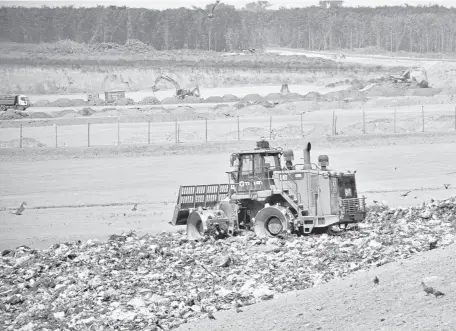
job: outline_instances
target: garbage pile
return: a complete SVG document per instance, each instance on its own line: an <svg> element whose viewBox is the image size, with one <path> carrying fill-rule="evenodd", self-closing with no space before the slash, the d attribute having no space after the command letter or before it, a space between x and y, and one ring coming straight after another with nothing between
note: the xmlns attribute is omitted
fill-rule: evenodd
<svg viewBox="0 0 456 331"><path fill-rule="evenodd" d="M411 256L416 253L445 246L455 242L456 212L456 196L445 201L432 201L415 207L391 209L385 206L373 206L364 222L346 231L336 231L331 235L327 234L284 238L258 238L252 232L219 241L209 237L200 242L189 241L184 232L139 236L134 232L111 236L107 242L95 241L56 244L45 250L37 251L24 246L2 252L0 263L0 323L7 330L120 330L155 330L161 328L168 330L195 319L206 318L215 311L253 304L262 300L268 300L288 291L304 289L362 269L366 269Z"/></svg>

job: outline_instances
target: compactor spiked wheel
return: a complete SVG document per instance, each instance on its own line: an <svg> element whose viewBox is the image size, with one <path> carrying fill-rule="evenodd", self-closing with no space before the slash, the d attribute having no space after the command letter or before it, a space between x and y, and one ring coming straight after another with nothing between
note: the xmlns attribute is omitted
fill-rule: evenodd
<svg viewBox="0 0 456 331"><path fill-rule="evenodd" d="M228 219L225 213L221 210L198 210L191 212L187 220L187 235L190 240L200 240L205 234L209 234L219 238L225 237L226 235L231 234L232 236L232 229L230 229Z"/></svg>
<svg viewBox="0 0 456 331"><path fill-rule="evenodd" d="M292 218L292 216L288 210L288 209L282 206L271 206L263 208L259 211L255 217L254 228L256 235L261 236L274 237L288 230L288 225Z"/></svg>

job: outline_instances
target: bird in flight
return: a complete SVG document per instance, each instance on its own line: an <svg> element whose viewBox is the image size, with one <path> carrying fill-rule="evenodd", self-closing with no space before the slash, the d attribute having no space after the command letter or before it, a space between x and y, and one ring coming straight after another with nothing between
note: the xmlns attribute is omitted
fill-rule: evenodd
<svg viewBox="0 0 456 331"><path fill-rule="evenodd" d="M409 191L405 193L401 195L401 196L405 197L409 195L408 194L412 191Z"/></svg>
<svg viewBox="0 0 456 331"><path fill-rule="evenodd" d="M136 203L132 209L132 211L136 211L137 209L137 205Z"/></svg>
<svg viewBox="0 0 456 331"><path fill-rule="evenodd" d="M201 8L197 7L193 5L192 7L196 10L200 10L204 12L208 17L208 18L212 19L214 16L214 11L216 7L217 7L220 2L220 0L217 0L213 6L212 7L210 13L209 13L205 10Z"/></svg>
<svg viewBox="0 0 456 331"><path fill-rule="evenodd" d="M448 189L450 185L451 184L443 184L446 190L447 189Z"/></svg>

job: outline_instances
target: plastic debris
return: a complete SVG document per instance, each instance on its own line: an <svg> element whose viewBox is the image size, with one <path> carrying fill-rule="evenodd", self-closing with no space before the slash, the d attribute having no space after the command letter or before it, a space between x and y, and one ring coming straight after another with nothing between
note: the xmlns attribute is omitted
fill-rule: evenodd
<svg viewBox="0 0 456 331"><path fill-rule="evenodd" d="M106 242L94 241L55 244L40 252L24 246L2 252L0 259L0 324L7 330L138 330L173 329L184 323L201 318L206 318L215 311L236 308L271 299L281 293L308 288L349 274L358 270L376 267L430 249L430 242L437 248L455 243L456 197L442 201L434 201L410 208L391 208L377 205L370 208L365 222L347 230L334 229L331 235L326 234L297 237L263 239L250 233L221 240L206 238L197 242L189 241L184 231L139 237L135 232L111 236Z"/></svg>

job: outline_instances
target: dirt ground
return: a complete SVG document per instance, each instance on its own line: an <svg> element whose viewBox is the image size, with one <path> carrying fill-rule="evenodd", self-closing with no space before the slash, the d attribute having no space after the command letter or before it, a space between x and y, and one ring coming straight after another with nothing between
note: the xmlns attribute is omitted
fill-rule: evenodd
<svg viewBox="0 0 456 331"><path fill-rule="evenodd" d="M204 319L193 323L181 325L178 331L203 330L221 331L226 330L276 330L287 331L310 330L360 330L416 330L425 331L438 330L447 331L454 330L456 326L456 314L454 314L454 298L456 294L456 284L454 277L456 270L456 245L429 251L406 260L387 264L369 271L359 271L343 279L337 279L325 284L305 290L288 293L276 299L241 308L242 312L237 313L232 310L214 313L215 320ZM421 281L443 292L445 296L437 298L431 295L427 296L420 285ZM379 279L379 285L375 286L372 281L376 275Z"/></svg>
<svg viewBox="0 0 456 331"><path fill-rule="evenodd" d="M21 160L22 154L8 154L0 164L0 249L9 248L24 244L39 248L46 247L55 242L94 238L105 239L111 234L122 230L135 229L140 233L154 233L164 230L175 230L167 222L171 220L178 189L182 185L223 183L228 181L225 172L229 168L229 153L240 148L244 149L252 146L253 142L240 142L234 146L230 143L219 145L201 145L179 146L175 153L167 150L165 145L147 154L125 147L125 155L114 155L104 148L100 150L101 155L83 155L73 159L75 153L45 156L36 148L29 151L38 151L34 160L27 151L27 160ZM375 145L366 144L366 136L359 140L348 139L348 143L333 141L313 145L312 158L315 163L318 154L329 154L331 167L340 171L357 170L358 193L366 196L370 205L374 200L383 201L393 206L415 205L425 200L446 198L455 194L456 186L456 170L455 135L418 137L414 139L406 136L391 141L374 139ZM288 146L294 149L297 161L302 157L303 140L296 140ZM27 209L21 217L11 213L23 201L27 202ZM137 212L130 211L135 202L141 209ZM399 196L408 190L413 191L406 197ZM65 153L65 149L49 151ZM2 151L18 151L18 149L6 149ZM443 184L452 184L445 190ZM118 151L116 147L110 151Z"/></svg>

